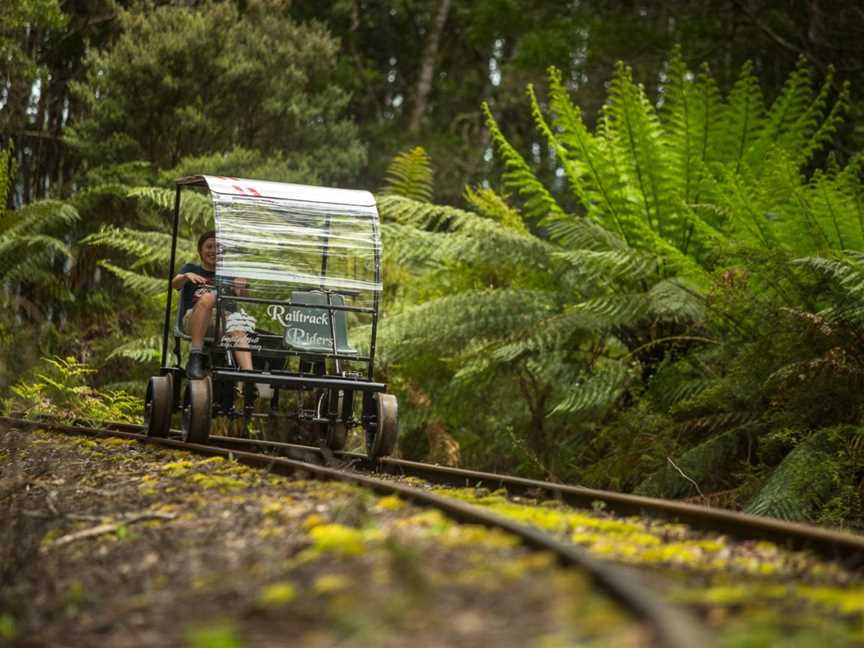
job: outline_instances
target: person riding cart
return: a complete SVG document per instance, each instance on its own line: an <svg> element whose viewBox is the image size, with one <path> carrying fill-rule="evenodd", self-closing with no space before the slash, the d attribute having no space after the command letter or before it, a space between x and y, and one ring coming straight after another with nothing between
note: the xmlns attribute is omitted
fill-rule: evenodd
<svg viewBox="0 0 864 648"><path fill-rule="evenodd" d="M217 249L215 230L211 230L202 234L198 239L197 248L201 264L186 263L172 280L172 287L181 291L180 308L182 320L182 330L191 337L186 373L189 379L201 379L205 377L205 368L207 356L203 352L205 336L213 337L215 333L216 295L214 284L216 273ZM252 359L249 351L235 351L235 357L240 368L247 370L252 370ZM243 327L232 326L227 332L234 337L239 346L248 346ZM254 328L254 317L247 321ZM229 320L238 320L236 316L229 316Z"/></svg>
<svg viewBox="0 0 864 648"><path fill-rule="evenodd" d="M360 426L365 432L367 454L376 458L393 452L398 434L398 404L383 383L374 381L374 362L381 290L381 244L379 218L374 198L369 192L210 176L196 176L177 180L171 257L168 272L170 288L182 291L174 335L174 363L168 359L173 290L169 290L164 318L161 374L149 379L145 401L145 419L149 435L164 436L169 432L172 413L179 409L184 440L204 443L209 437L212 417L232 414L233 384L244 383L245 412L250 412L256 386L272 390L271 415L275 417L279 391L292 390L299 393L293 418L314 428L321 443L335 450L343 449L349 429ZM213 201L215 229L202 235L198 240L199 264L186 264L175 274L176 247L182 194L190 189L208 191ZM190 340L188 363L183 369L181 341Z"/></svg>

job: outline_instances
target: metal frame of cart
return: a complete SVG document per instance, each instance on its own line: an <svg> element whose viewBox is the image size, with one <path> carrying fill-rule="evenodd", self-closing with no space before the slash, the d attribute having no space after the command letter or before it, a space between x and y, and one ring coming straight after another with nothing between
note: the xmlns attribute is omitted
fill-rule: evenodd
<svg viewBox="0 0 864 648"><path fill-rule="evenodd" d="M168 278L168 296L164 318L160 375L149 378L145 402L145 421L149 435L167 436L173 412L180 411L183 439L192 442L206 442L214 416L242 416L248 421L255 407L255 390L245 389L242 408L235 405L235 384L253 385L270 393L270 416L276 416L280 394L286 390L305 392L292 416L312 427L320 443L334 450L343 449L349 428L360 425L365 431L367 453L374 458L392 453L398 436L398 403L382 383L374 381L374 364L382 285L380 222L374 198L369 192L203 175L177 179ZM215 330L204 342L211 372L202 380L189 380L182 365L182 313L178 311L172 330L173 291L170 282L175 273L182 198L189 190L208 193L212 200L217 244ZM252 352L254 370L240 370L234 355L240 351ZM369 332L358 344L356 332ZM172 336L174 363L168 358ZM234 336L240 328L242 343Z"/></svg>

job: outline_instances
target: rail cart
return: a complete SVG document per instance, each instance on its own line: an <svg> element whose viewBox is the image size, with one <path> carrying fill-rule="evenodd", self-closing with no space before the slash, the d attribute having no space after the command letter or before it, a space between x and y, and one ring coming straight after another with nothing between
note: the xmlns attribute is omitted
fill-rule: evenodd
<svg viewBox="0 0 864 648"><path fill-rule="evenodd" d="M177 179L160 374L149 379L145 401L145 420L148 436L167 436L174 411L180 411L183 440L198 443L207 442L214 416L252 416L258 392L270 398L270 416L277 418L280 392L291 389L300 393L290 417L311 428L320 443L336 451L345 447L348 430L359 425L365 430L366 452L372 459L392 453L398 437L397 400L373 375L381 290L381 246L379 218L374 198L369 192L212 176L195 176ZM211 195L217 243L215 324L212 337L205 338L204 351L209 361L209 376L196 380L187 379L180 344L189 339L182 329L182 312L172 320L173 289L181 199L191 190ZM234 356L237 351L251 351L255 369L241 371ZM235 407L235 389L240 385L257 386L244 388L242 409ZM173 337L174 365L169 362L169 339ZM237 326L245 332L238 343Z"/></svg>

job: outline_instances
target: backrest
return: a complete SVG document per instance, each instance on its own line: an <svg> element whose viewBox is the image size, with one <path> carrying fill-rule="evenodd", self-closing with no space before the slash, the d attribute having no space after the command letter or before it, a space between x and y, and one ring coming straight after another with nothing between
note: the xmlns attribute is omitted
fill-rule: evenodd
<svg viewBox="0 0 864 648"><path fill-rule="evenodd" d="M330 312L325 308L329 305L340 306L344 305L344 298L339 294L315 290L313 291L293 291L288 309L284 320L287 326L283 339L285 346L294 350L306 353L332 353ZM336 340L336 351L340 354L356 354L357 350L349 346L348 340L346 314L343 310L334 310L332 322Z"/></svg>

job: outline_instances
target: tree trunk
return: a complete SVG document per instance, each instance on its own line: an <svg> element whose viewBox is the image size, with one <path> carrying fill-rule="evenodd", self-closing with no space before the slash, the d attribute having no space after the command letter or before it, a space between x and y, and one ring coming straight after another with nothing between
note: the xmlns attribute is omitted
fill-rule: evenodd
<svg viewBox="0 0 864 648"><path fill-rule="evenodd" d="M441 0L429 31L423 54L412 113L409 120L408 131L414 134L418 131L425 115L431 90L440 38L450 8L451 0Z"/></svg>

